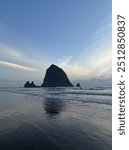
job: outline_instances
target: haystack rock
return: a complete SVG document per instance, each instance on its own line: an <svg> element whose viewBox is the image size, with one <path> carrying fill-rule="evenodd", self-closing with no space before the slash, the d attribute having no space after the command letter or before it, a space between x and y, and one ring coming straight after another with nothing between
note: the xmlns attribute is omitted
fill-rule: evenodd
<svg viewBox="0 0 129 150"><path fill-rule="evenodd" d="M46 74L44 80L41 86L42 87L71 87L73 86L69 80L66 74L62 69L57 66L53 64L47 69Z"/></svg>

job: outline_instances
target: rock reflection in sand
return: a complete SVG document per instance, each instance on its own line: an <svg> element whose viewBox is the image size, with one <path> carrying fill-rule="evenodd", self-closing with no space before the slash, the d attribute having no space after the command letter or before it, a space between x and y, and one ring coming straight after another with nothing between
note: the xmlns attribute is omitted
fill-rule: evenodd
<svg viewBox="0 0 129 150"><path fill-rule="evenodd" d="M50 98L46 98L44 101L44 105L43 105L45 112L48 116L48 117L52 118L51 117L58 115L63 111L65 110L66 106L65 102L59 99Z"/></svg>

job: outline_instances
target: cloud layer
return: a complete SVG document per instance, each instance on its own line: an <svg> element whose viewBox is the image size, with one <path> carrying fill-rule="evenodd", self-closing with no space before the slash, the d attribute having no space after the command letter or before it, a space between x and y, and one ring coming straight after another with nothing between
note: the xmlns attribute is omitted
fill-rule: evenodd
<svg viewBox="0 0 129 150"><path fill-rule="evenodd" d="M17 70L32 72L34 73L26 76L32 76L38 79L40 75L42 78L45 73L45 71L49 66L50 65L54 63L60 67L65 70L65 71L71 79L88 79L98 77L111 77L112 71L112 67L111 38L111 34L107 33L111 30L111 25L110 23L106 25L100 28L94 33L90 37L92 42L82 50L77 50L81 52L80 53L77 57L73 54L69 56L62 56L62 58L59 57L55 59L52 54L49 54L50 58L48 60L48 57L42 53L41 54L43 55L37 54L38 50L37 51L33 49L32 51L33 55L31 55L24 50L20 48L16 48L5 44L0 44L0 66L7 68L15 69L14 76ZM6 73L6 75L8 79L9 77Z"/></svg>
<svg viewBox="0 0 129 150"><path fill-rule="evenodd" d="M27 71L36 71L36 69L34 68L29 67L16 64L5 61L0 61L0 65L6 67L18 70Z"/></svg>

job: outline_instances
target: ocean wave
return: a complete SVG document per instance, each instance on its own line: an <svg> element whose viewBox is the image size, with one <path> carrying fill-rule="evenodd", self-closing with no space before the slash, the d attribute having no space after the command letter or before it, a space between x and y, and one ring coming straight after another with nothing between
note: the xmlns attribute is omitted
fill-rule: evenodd
<svg viewBox="0 0 129 150"><path fill-rule="evenodd" d="M96 88L92 89L87 89L69 88L1 88L0 90L6 92L17 93L22 94L26 94L32 96L36 96L42 98L50 98L63 100L67 101L72 102L78 101L84 103L93 103L104 104L111 105L112 103L111 99L112 93L112 92L111 88L103 88L105 89L100 88L96 90Z"/></svg>

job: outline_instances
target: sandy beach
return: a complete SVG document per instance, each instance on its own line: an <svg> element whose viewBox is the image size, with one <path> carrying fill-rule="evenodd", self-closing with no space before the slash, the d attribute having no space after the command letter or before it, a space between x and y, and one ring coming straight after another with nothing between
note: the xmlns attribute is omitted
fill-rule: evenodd
<svg viewBox="0 0 129 150"><path fill-rule="evenodd" d="M91 94L88 95L88 90L82 91L66 89L29 89L29 91L26 89L11 89L2 89L0 93L0 149L3 150L11 150L9 149L18 150L69 150L111 150L112 146L112 136L111 115L112 111L110 103L104 103L104 101L111 101L111 95L104 95L104 90L102 91L103 95L95 95L95 90L90 90ZM101 99L101 103L98 102L97 99ZM94 98L96 97L96 103Z"/></svg>

